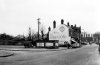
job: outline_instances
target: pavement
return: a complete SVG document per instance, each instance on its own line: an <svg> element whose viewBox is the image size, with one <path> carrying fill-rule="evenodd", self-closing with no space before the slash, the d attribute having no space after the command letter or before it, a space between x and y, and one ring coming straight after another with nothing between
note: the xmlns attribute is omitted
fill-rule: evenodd
<svg viewBox="0 0 100 65"><path fill-rule="evenodd" d="M11 51L29 51L38 52L51 51L56 51L67 50L67 48L65 46L64 48L63 47L56 49L52 49L40 48L0 48L0 50Z"/></svg>
<svg viewBox="0 0 100 65"><path fill-rule="evenodd" d="M9 51L1 50L0 51L0 57L6 57L14 55L15 54Z"/></svg>
<svg viewBox="0 0 100 65"><path fill-rule="evenodd" d="M8 47L2 46L4 47L0 47L0 51L1 50L14 51L32 51L36 52L45 51L55 51L68 50L68 48L66 47L61 47L54 49L42 48L30 48L18 47L20 48L17 47L13 48L15 47L6 46ZM86 45L84 46L80 48L83 48L91 45ZM78 48L71 48L74 49L80 49Z"/></svg>

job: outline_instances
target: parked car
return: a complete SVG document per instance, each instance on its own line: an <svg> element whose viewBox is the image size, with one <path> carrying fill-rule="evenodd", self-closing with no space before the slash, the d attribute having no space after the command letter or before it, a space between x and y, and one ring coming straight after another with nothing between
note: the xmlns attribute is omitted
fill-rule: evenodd
<svg viewBox="0 0 100 65"><path fill-rule="evenodd" d="M32 42L30 41L25 41L24 43L24 47L27 48L32 48L33 46Z"/></svg>
<svg viewBox="0 0 100 65"><path fill-rule="evenodd" d="M81 47L79 43L76 42L72 44L72 48L77 48Z"/></svg>
<svg viewBox="0 0 100 65"><path fill-rule="evenodd" d="M80 43L83 45L87 45L89 43L85 42Z"/></svg>

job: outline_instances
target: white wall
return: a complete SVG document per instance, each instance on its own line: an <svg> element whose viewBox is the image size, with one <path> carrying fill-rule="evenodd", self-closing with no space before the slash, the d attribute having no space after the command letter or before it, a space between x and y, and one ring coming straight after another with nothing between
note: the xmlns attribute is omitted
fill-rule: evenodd
<svg viewBox="0 0 100 65"><path fill-rule="evenodd" d="M49 40L53 40L66 41L70 42L69 29L68 27L63 24L60 25L54 29L50 31L49 36Z"/></svg>

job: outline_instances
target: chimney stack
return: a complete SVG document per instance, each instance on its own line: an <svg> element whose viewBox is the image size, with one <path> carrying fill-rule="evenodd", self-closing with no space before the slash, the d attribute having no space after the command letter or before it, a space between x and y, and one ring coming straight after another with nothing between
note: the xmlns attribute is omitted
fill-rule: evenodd
<svg viewBox="0 0 100 65"><path fill-rule="evenodd" d="M73 25L71 25L71 28L73 28Z"/></svg>
<svg viewBox="0 0 100 65"><path fill-rule="evenodd" d="M51 30L50 26L49 25L48 32L52 31Z"/></svg>
<svg viewBox="0 0 100 65"><path fill-rule="evenodd" d="M68 21L67 26L71 26L70 25Z"/></svg>
<svg viewBox="0 0 100 65"><path fill-rule="evenodd" d="M53 28L56 28L56 21L54 19L53 24Z"/></svg>
<svg viewBox="0 0 100 65"><path fill-rule="evenodd" d="M62 18L61 20L61 24L64 24L64 20Z"/></svg>
<svg viewBox="0 0 100 65"><path fill-rule="evenodd" d="M76 23L75 26L73 27L76 27Z"/></svg>

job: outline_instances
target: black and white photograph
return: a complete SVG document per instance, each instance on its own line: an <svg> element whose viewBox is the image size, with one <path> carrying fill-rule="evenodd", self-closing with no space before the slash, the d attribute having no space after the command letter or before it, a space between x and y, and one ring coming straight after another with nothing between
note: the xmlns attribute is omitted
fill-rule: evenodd
<svg viewBox="0 0 100 65"><path fill-rule="evenodd" d="M0 0L0 65L100 65L100 0Z"/></svg>

